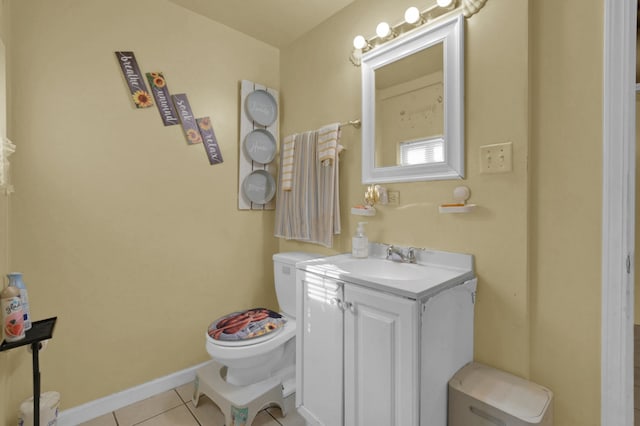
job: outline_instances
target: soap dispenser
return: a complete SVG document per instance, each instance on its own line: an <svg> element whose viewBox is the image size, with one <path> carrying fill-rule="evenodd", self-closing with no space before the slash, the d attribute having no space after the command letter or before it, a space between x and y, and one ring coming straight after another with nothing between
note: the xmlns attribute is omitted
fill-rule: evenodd
<svg viewBox="0 0 640 426"><path fill-rule="evenodd" d="M368 239L364 232L364 225L368 222L359 222L357 228L355 236L352 239L352 256L355 258L368 258Z"/></svg>

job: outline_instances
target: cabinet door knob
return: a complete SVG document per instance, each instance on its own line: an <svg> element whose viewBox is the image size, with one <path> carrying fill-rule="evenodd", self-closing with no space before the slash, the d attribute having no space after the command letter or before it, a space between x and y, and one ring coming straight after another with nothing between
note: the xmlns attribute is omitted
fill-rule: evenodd
<svg viewBox="0 0 640 426"><path fill-rule="evenodd" d="M350 312L355 313L355 305L351 302L344 302L344 309L347 310L352 311Z"/></svg>
<svg viewBox="0 0 640 426"><path fill-rule="evenodd" d="M338 298L332 298L330 301L330 302L333 306L335 304L339 309L344 310L344 303Z"/></svg>

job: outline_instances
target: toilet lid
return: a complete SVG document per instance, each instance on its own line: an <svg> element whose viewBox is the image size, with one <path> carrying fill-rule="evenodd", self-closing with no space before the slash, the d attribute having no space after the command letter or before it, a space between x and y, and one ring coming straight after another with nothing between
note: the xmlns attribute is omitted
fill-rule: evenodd
<svg viewBox="0 0 640 426"><path fill-rule="evenodd" d="M286 324L286 319L279 313L263 308L254 308L249 310L234 312L224 316L211 323L208 329L208 335L213 339L220 342L239 342L266 336L280 330Z"/></svg>

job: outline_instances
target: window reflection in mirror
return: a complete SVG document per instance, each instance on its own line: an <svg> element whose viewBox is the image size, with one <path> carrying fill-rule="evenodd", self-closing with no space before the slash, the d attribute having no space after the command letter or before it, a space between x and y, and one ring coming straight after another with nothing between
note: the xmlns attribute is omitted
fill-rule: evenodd
<svg viewBox="0 0 640 426"><path fill-rule="evenodd" d="M444 162L444 141L443 136L444 117L443 108L444 104L443 81L443 43L441 42L401 59L381 67L375 70L376 101L375 158L375 167L385 167Z"/></svg>

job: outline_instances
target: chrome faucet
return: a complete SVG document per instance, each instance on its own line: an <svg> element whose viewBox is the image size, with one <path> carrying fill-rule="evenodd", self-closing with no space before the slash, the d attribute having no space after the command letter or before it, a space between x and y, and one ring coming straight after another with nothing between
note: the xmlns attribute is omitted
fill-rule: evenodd
<svg viewBox="0 0 640 426"><path fill-rule="evenodd" d="M409 263L416 263L416 259L415 250L413 247L409 247L406 251L406 254L402 248L393 246L392 244L387 247L387 252L386 259L398 262Z"/></svg>

